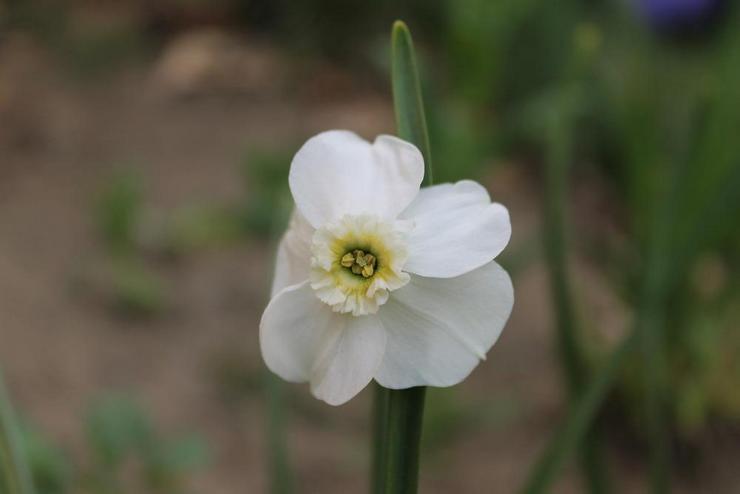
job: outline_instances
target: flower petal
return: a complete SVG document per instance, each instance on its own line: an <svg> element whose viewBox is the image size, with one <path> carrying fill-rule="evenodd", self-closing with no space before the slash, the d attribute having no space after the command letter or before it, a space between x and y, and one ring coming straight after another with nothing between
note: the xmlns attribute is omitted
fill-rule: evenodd
<svg viewBox="0 0 740 494"><path fill-rule="evenodd" d="M371 381L383 358L387 335L378 317L371 315L357 317L349 315L335 315L343 320L343 324L333 326L323 335L320 350L311 376L311 389L314 396L332 405L341 405L356 395Z"/></svg>
<svg viewBox="0 0 740 494"><path fill-rule="evenodd" d="M301 214L295 209L292 214L289 226L279 244L275 264L275 271L271 293L272 297L285 288L291 285L297 284L309 278L311 251L311 241L314 230Z"/></svg>
<svg viewBox="0 0 740 494"><path fill-rule="evenodd" d="M298 208L312 226L317 228L346 214L356 214L370 213L382 218L395 219L411 202L418 193L424 171L423 157L417 148L411 144L391 136L379 136L372 145L350 131L335 130L322 133L308 140L295 156L292 162L289 177L290 188Z"/></svg>
<svg viewBox="0 0 740 494"><path fill-rule="evenodd" d="M508 210L500 204L491 202L487 191L478 183L466 180L452 184L443 184L423 189L410 206L401 214L401 218L414 220L415 226L409 237L409 259L403 270L426 277L447 278L461 275L490 262L505 248L512 234Z"/></svg>
<svg viewBox="0 0 740 494"><path fill-rule="evenodd" d="M399 389L423 385L450 386L462 381L477 365L498 338L510 314L514 299L511 281L507 273L494 261L460 277L446 279L414 277L407 286L393 293L379 315L388 334L385 356L375 378L384 387Z"/></svg>
<svg viewBox="0 0 740 494"><path fill-rule="evenodd" d="M293 382L305 382L309 380L322 336L329 326L341 323L327 305L318 300L310 286L309 281L285 288L272 298L264 312L260 324L260 343L263 359L270 370L284 379Z"/></svg>

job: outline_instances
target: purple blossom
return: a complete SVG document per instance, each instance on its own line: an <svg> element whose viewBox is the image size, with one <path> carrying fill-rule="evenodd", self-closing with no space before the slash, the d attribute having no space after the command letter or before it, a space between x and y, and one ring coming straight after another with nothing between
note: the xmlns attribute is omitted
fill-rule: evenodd
<svg viewBox="0 0 740 494"><path fill-rule="evenodd" d="M676 29L687 28L699 28L707 24L718 12L723 2L722 0L639 0L641 10L649 22L658 28Z"/></svg>

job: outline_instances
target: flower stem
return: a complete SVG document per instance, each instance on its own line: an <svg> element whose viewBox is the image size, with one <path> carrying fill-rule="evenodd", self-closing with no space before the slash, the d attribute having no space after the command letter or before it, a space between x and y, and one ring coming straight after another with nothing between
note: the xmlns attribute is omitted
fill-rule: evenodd
<svg viewBox="0 0 740 494"><path fill-rule="evenodd" d="M418 485L418 471L421 431L426 387L417 387L401 390L389 390L378 385L376 389L375 402L375 426L376 426L372 493L377 494L416 494Z"/></svg>
<svg viewBox="0 0 740 494"><path fill-rule="evenodd" d="M9 494L34 494L30 472L22 448L18 426L0 373L0 480L1 492Z"/></svg>

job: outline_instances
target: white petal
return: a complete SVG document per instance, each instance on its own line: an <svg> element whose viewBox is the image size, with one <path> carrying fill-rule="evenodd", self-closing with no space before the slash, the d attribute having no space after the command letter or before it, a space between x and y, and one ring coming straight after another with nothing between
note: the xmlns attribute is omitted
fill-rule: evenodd
<svg viewBox="0 0 740 494"><path fill-rule="evenodd" d="M379 314L388 335L384 360L375 377L380 384L388 388L399 389L422 385L449 386L461 382L475 368L498 338L511 312L514 298L511 281L507 273L494 261L460 277L446 279L414 277L407 286L393 293Z"/></svg>
<svg viewBox="0 0 740 494"><path fill-rule="evenodd" d="M409 259L403 270L422 276L444 278L459 276L490 262L505 248L511 236L511 226L507 209L499 203L491 203L489 195L481 185L472 181L462 181L455 184L443 184L423 189L411 205L401 214L401 218L412 219L416 224L409 237Z"/></svg>
<svg viewBox="0 0 740 494"><path fill-rule="evenodd" d="M382 218L395 219L411 202L418 192L424 173L423 157L417 148L411 144L391 136L379 136L372 145L352 132L335 130L322 133L308 140L293 159L289 176L290 189L299 210L316 229L346 214L356 214L370 213Z"/></svg>
<svg viewBox="0 0 740 494"><path fill-rule="evenodd" d="M314 230L301 214L295 209L292 214L289 226L279 244L275 264L275 271L271 293L272 297L288 286L300 283L309 278L311 250L311 241Z"/></svg>
<svg viewBox="0 0 740 494"><path fill-rule="evenodd" d="M382 360L385 349L387 335L379 319L373 315L355 317L350 315L336 315L345 323L333 326L323 336L318 357L311 378L311 388L314 396L332 405L341 405L360 392L372 379Z"/></svg>
<svg viewBox="0 0 740 494"><path fill-rule="evenodd" d="M329 307L318 299L311 288L309 281L281 290L270 302L264 312L260 324L260 343L263 359L270 370L284 379L293 382L305 382L309 380L322 336L331 325L341 323Z"/></svg>

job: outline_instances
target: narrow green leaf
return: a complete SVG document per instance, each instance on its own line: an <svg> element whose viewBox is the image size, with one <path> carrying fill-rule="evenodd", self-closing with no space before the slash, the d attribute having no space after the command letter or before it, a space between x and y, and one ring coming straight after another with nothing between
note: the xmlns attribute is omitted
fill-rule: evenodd
<svg viewBox="0 0 740 494"><path fill-rule="evenodd" d="M393 96L398 136L416 145L423 154L425 162L425 177L424 184L429 185L433 184L432 162L430 145L414 48L410 31L404 22L399 20L395 22L392 29L391 46L391 62Z"/></svg>
<svg viewBox="0 0 740 494"><path fill-rule="evenodd" d="M30 471L21 443L21 438L18 424L2 379L2 375L0 373L0 486L4 486L0 492L11 494L34 494Z"/></svg>

